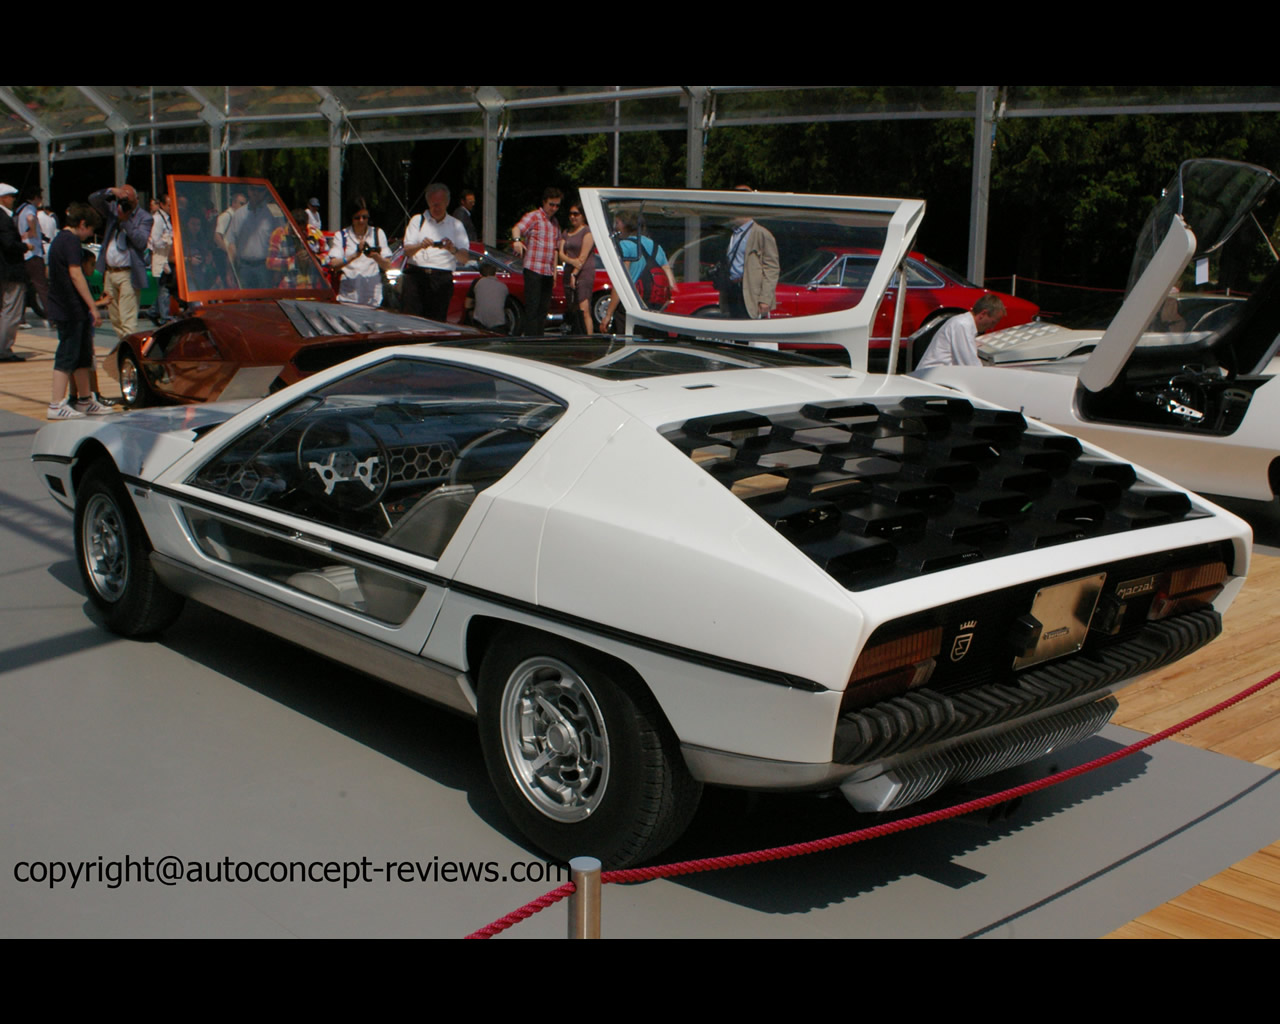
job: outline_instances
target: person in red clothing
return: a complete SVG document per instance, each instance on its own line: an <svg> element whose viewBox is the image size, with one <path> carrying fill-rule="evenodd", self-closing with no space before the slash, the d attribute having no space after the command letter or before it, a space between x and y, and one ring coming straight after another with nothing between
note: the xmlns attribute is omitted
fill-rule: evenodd
<svg viewBox="0 0 1280 1024"><path fill-rule="evenodd" d="M560 227L555 217L560 206L563 194L559 188L549 187L544 190L541 206L527 213L512 230L514 252L524 260L525 317L523 333L529 336L541 336L544 332L546 316L550 301L556 266L556 257L561 237Z"/></svg>

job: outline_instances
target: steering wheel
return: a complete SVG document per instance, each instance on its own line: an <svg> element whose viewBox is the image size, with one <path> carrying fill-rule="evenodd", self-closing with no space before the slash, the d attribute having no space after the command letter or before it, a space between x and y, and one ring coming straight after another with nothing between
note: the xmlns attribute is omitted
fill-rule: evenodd
<svg viewBox="0 0 1280 1024"><path fill-rule="evenodd" d="M304 488L340 508L352 511L365 509L380 501L390 484L390 459L387 447L379 436L358 420L348 415L339 413L322 417L309 424L298 438L296 460Z"/></svg>

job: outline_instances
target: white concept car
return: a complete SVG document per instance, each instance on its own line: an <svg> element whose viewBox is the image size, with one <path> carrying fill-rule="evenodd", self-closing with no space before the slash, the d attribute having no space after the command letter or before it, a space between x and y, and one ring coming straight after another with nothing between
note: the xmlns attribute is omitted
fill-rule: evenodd
<svg viewBox="0 0 1280 1024"><path fill-rule="evenodd" d="M919 371L919 377L1013 408L1133 459L1200 493L1270 501L1280 490L1280 265L1265 228L1275 223L1277 211L1262 219L1278 179L1264 168L1229 161L1194 160L1184 163L1148 219L1140 237L1125 302L1106 330L1069 330L1050 324L1031 324L989 334L979 340L983 367L940 367Z"/></svg>
<svg viewBox="0 0 1280 1024"><path fill-rule="evenodd" d="M591 225L633 327L701 335L700 339L497 339L376 350L258 401L133 413L47 425L34 441L34 467L56 498L74 511L76 557L88 597L109 628L129 636L163 630L189 597L475 718L489 771L504 807L531 842L556 857L591 853L616 866L652 857L676 839L694 815L703 784L782 790L840 789L857 809L890 810L1093 735L1111 717L1116 688L1211 641L1248 568L1250 535L1244 523L1148 472L1020 415L905 376L866 373L869 327L924 213L921 201L783 195L585 190ZM710 233L751 221L773 235L781 260L829 244L881 251L869 288L853 308L786 320L684 318L646 308L644 263ZM769 349L779 339L841 342L851 366ZM675 282L709 279L693 245L672 270Z"/></svg>

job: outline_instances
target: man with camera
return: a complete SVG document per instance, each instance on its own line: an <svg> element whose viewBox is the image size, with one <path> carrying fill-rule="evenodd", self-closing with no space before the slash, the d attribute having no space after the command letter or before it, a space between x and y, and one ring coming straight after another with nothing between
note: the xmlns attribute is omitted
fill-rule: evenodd
<svg viewBox="0 0 1280 1024"><path fill-rule="evenodd" d="M402 311L446 323L453 292L453 274L458 262L473 259L466 230L462 223L447 212L450 195L449 189L443 183L432 183L426 190L427 211L409 220L404 239L405 265L402 280Z"/></svg>
<svg viewBox="0 0 1280 1024"><path fill-rule="evenodd" d="M137 330L139 295L146 285L146 265L144 259L153 225L153 217L139 207L136 191L132 186L126 184L97 191L89 197L90 204L103 219L105 226L100 258L104 276L104 291L109 299L108 314L113 328L121 340Z"/></svg>

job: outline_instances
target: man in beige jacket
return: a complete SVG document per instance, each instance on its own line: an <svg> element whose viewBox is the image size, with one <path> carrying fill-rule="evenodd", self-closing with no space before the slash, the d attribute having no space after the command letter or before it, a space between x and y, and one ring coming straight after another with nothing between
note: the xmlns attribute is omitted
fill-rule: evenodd
<svg viewBox="0 0 1280 1024"><path fill-rule="evenodd" d="M776 305L776 291L780 270L780 264L776 240L770 231L748 217L737 220L729 239L725 257L727 282L721 290L720 307L725 316L740 319L767 319ZM739 190L748 191L749 187L739 186Z"/></svg>

